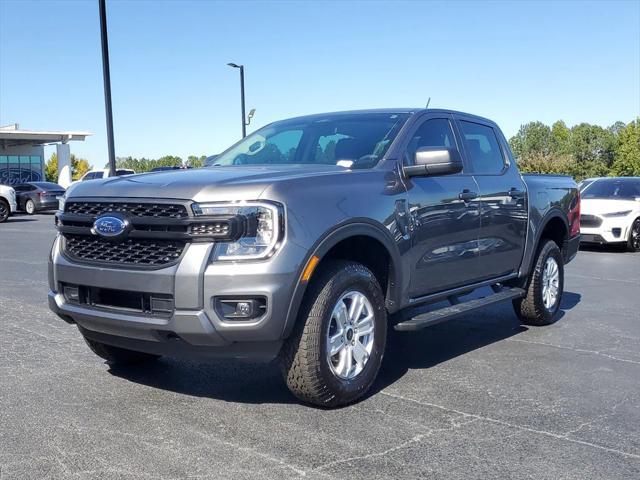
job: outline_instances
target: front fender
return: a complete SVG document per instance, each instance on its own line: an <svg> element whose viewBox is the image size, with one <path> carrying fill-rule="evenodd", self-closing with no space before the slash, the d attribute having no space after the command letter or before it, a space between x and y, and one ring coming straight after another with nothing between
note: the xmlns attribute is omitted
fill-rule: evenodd
<svg viewBox="0 0 640 480"><path fill-rule="evenodd" d="M309 282L301 282L302 273L308 262L312 256L317 256L321 263L326 254L338 243L348 238L356 236L367 236L380 242L387 251L390 257L390 275L387 293L387 310L392 313L398 310L401 304L401 294L403 290L404 282L408 280L403 273L400 252L396 243L388 230L382 225L365 218L352 219L347 223L340 224L324 233L309 251L297 274L297 282L292 295L283 331L283 338L288 337L293 329Z"/></svg>

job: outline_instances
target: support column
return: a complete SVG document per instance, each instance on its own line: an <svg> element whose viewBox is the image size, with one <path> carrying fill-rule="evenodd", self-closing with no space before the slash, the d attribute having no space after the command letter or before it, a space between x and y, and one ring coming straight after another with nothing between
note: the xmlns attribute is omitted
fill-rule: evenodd
<svg viewBox="0 0 640 480"><path fill-rule="evenodd" d="M71 184L72 180L71 164L70 153L70 148L69 144L62 143L56 145L56 150L58 166L58 184L64 188L66 188Z"/></svg>

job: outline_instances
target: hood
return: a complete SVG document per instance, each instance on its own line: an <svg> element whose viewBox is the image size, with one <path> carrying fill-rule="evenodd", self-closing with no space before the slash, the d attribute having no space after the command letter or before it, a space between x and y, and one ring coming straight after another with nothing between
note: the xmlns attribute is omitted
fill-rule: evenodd
<svg viewBox="0 0 640 480"><path fill-rule="evenodd" d="M633 200L605 199L596 198L592 199L585 199L583 198L580 203L580 210L582 214L587 214L598 215L629 210L640 210L640 202Z"/></svg>
<svg viewBox="0 0 640 480"><path fill-rule="evenodd" d="M315 165L311 166L297 165L273 165L271 166L255 166L211 167L196 169L165 171L79 182L69 187L66 197L109 197L132 198L155 198L193 200L197 202L208 201L226 201L258 199L266 188L276 182L302 177L345 174L350 170L334 165Z"/></svg>

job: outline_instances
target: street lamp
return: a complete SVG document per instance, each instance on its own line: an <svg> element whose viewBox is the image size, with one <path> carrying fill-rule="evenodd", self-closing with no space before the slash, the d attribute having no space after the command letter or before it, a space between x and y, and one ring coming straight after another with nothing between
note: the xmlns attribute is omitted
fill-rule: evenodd
<svg viewBox="0 0 640 480"><path fill-rule="evenodd" d="M106 9L105 0L99 0L100 27L101 35L101 44L103 71L104 97L105 101L105 111L107 131L107 136L109 168L109 176L114 176L116 168L113 127L110 75L109 61L107 28Z"/></svg>
<svg viewBox="0 0 640 480"><path fill-rule="evenodd" d="M242 126L242 137L245 138L246 136L246 126L247 124L245 114L245 101L244 78L244 65L238 65L234 63L228 63L227 65L233 68L238 68L240 71L241 96L241 104Z"/></svg>

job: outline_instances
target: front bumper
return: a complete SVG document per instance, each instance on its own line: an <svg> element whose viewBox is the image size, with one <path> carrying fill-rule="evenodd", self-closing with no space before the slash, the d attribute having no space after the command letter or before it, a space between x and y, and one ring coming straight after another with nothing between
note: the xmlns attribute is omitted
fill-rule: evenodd
<svg viewBox="0 0 640 480"><path fill-rule="evenodd" d="M282 335L294 288L298 278L300 265L304 258L304 251L293 244L285 244L286 252L282 249L271 260L260 262L220 262L209 264L209 260L212 244L190 244L179 264L156 270L129 270L118 268L108 268L71 262L60 251L60 239L55 240L49 266L49 307L65 321L77 324L85 336L116 346L165 355L198 355L230 357L254 360L269 360L276 356L282 343ZM173 296L175 308L169 317L120 310L113 308L99 308L67 301L61 290L61 284L69 284L136 292L150 292ZM259 318L249 321L230 321L221 317L216 311L214 297L244 297L259 296L267 299L267 309Z"/></svg>
<svg viewBox="0 0 640 480"><path fill-rule="evenodd" d="M626 217L618 217L612 218L600 217L602 220L602 224L597 227L581 227L581 243L599 243L597 244L624 242L627 240L631 223Z"/></svg>

